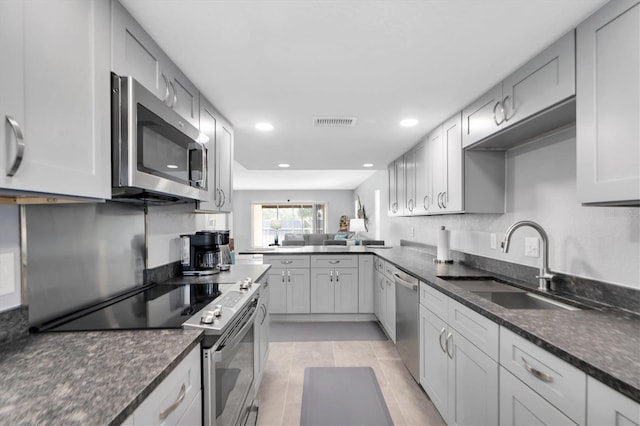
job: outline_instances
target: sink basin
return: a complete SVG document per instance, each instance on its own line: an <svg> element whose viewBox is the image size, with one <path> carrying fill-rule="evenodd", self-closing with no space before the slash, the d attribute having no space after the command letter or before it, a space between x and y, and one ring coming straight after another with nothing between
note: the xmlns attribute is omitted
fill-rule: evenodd
<svg viewBox="0 0 640 426"><path fill-rule="evenodd" d="M442 277L441 278L446 280L492 302L509 309L526 309L549 310L581 310L579 308L533 293L527 291L499 280L489 277L471 277L463 279Z"/></svg>

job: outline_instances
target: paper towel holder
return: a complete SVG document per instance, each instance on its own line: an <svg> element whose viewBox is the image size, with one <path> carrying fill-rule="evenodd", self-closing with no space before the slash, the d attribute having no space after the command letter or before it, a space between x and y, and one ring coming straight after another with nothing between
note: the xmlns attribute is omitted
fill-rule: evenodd
<svg viewBox="0 0 640 426"><path fill-rule="evenodd" d="M440 230L438 231L437 254L434 259L434 263L441 264L452 264L453 260L451 259L450 250L449 248L450 244L449 240L450 238L449 231L445 229L445 226L441 226Z"/></svg>

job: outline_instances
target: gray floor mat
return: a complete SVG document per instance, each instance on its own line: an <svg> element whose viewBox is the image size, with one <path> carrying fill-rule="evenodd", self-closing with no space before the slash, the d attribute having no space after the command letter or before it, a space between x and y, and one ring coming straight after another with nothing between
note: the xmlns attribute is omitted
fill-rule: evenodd
<svg viewBox="0 0 640 426"><path fill-rule="evenodd" d="M365 340L382 341L388 339L376 321L371 321L349 322L282 322L272 321L270 325L270 341L275 342L306 341L332 341Z"/></svg>
<svg viewBox="0 0 640 426"><path fill-rule="evenodd" d="M305 371L303 389L300 426L383 426L394 425L372 367L307 367Z"/></svg>

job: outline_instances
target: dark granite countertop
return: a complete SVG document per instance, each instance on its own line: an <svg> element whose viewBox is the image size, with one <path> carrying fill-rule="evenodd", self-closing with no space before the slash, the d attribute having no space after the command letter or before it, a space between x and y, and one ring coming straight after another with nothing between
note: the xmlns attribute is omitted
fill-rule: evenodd
<svg viewBox="0 0 640 426"><path fill-rule="evenodd" d="M116 424L122 423L202 339L202 332L194 330L138 330L130 331L79 332L37 334L0 346L0 375L2 382L0 393L0 424Z"/></svg>
<svg viewBox="0 0 640 426"><path fill-rule="evenodd" d="M322 246L306 245L308 246L291 246L279 247L257 248L241 250L237 253L242 254L252 254L275 255L300 255L323 254L357 254L374 253L374 251L370 250L377 246L342 246L338 245ZM377 250L382 251L391 247L383 247L385 248L378 247Z"/></svg>
<svg viewBox="0 0 640 426"><path fill-rule="evenodd" d="M433 262L434 256L418 249L406 247L399 247L386 250L375 250L379 256L454 299L545 349L634 400L640 403L640 319L636 316L612 309L600 309L575 311L555 310L528 310L504 308L438 277L494 276L525 285L514 280L458 263L452 264L437 264Z"/></svg>

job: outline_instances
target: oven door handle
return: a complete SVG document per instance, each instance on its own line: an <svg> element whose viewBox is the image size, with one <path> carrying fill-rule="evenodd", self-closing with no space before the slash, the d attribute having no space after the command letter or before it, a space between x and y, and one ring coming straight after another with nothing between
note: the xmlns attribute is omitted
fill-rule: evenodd
<svg viewBox="0 0 640 426"><path fill-rule="evenodd" d="M227 358L228 354L234 352L237 346L243 338L246 332L249 328L254 326L254 322L256 317L257 317L258 311L255 306L251 315L249 319L242 328L223 348L219 350L216 346L214 349L213 360L216 362L220 362Z"/></svg>

